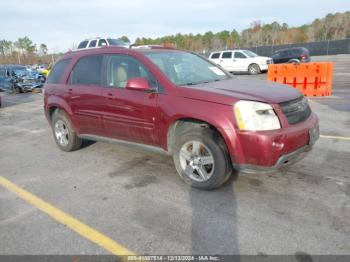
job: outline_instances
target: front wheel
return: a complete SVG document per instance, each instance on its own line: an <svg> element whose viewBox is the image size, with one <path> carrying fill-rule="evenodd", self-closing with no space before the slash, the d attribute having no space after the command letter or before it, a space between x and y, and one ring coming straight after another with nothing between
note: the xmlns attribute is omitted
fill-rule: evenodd
<svg viewBox="0 0 350 262"><path fill-rule="evenodd" d="M254 75L259 74L261 72L260 67L256 64L251 64L250 66L249 64L248 70L249 74Z"/></svg>
<svg viewBox="0 0 350 262"><path fill-rule="evenodd" d="M178 173L186 183L196 188L208 190L214 189L222 185L230 176L232 171L232 167L230 161L226 148L217 133L207 128L197 128L178 135L175 143L173 155L174 163Z"/></svg>

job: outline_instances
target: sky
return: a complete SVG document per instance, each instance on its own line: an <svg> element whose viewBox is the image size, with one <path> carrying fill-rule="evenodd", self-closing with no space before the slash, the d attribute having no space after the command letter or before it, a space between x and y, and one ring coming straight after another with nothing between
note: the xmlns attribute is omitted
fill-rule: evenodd
<svg viewBox="0 0 350 262"><path fill-rule="evenodd" d="M240 31L250 26L253 21L259 20L263 23L270 23L274 21L285 22L291 26L299 26L311 22L316 18L320 18L329 13L350 11L350 0L295 0L291 1L253 0L246 1L226 0L132 0L57 0L53 1L43 0L10 0L2 3L0 11L0 39L15 41L19 37L28 36L33 42L39 45L44 42L48 47L50 52L64 52L86 38L101 36L119 37L126 34L132 42L138 37L159 37L179 33L202 33L209 31L236 30Z"/></svg>

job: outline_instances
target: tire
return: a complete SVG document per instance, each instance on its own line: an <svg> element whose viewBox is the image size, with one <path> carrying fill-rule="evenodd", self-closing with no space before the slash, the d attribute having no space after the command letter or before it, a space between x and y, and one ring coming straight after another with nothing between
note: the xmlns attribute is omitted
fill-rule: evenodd
<svg viewBox="0 0 350 262"><path fill-rule="evenodd" d="M228 180L232 172L232 167L229 156L227 152L226 147L220 136L214 131L208 128L196 127L182 132L177 132L175 139L175 143L173 153L173 158L176 169L181 178L192 187L205 190L211 190L219 187ZM197 151L199 158L190 154L197 150L194 148L200 148ZM206 161L210 164L203 164L203 161ZM202 175L204 171L205 176L200 175L200 172Z"/></svg>
<svg viewBox="0 0 350 262"><path fill-rule="evenodd" d="M78 137L78 136L69 118L64 111L60 110L56 110L53 114L52 119L52 128L54 139L58 147L62 150L66 152L68 152L76 150L80 148L82 144L82 139Z"/></svg>
<svg viewBox="0 0 350 262"><path fill-rule="evenodd" d="M293 64L300 64L300 61L297 59L291 59L293 60L289 60L288 63Z"/></svg>
<svg viewBox="0 0 350 262"><path fill-rule="evenodd" d="M250 66L249 64L248 71L250 75L255 75L260 73L261 72L260 67L256 64L251 64Z"/></svg>

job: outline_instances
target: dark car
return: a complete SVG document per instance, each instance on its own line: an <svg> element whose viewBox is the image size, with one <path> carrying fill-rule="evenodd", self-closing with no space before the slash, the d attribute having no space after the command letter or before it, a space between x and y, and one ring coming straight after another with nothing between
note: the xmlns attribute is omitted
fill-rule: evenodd
<svg viewBox="0 0 350 262"><path fill-rule="evenodd" d="M310 57L310 53L309 50L303 47L298 47L296 48L282 49L275 52L272 55L273 62L276 64L283 63L300 63L309 62L311 61Z"/></svg>
<svg viewBox="0 0 350 262"><path fill-rule="evenodd" d="M318 137L318 118L311 110L307 99L297 90L288 86L261 80L239 79L199 55L179 50L162 48L128 49L117 47L105 47L65 53L54 66L44 87L44 106L47 119L52 128L54 139L58 147L64 151L72 151L81 147L83 139L112 142L135 145L142 145L147 148L157 149L173 156L175 167L181 177L191 186L204 189L212 189L218 187L227 181L233 170L248 172L271 172L300 160L312 147Z"/></svg>
<svg viewBox="0 0 350 262"><path fill-rule="evenodd" d="M30 70L26 67L21 65L2 65L0 68L0 91L10 91L18 93L21 92L33 91L35 89L41 88L45 81L45 77L36 70Z"/></svg>

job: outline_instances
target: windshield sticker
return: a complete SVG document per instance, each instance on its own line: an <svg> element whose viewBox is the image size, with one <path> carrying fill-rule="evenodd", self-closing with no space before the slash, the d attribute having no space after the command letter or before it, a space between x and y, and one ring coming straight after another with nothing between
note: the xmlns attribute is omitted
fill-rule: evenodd
<svg viewBox="0 0 350 262"><path fill-rule="evenodd" d="M207 67L217 75L225 75L225 73L218 68L213 66L211 67Z"/></svg>

